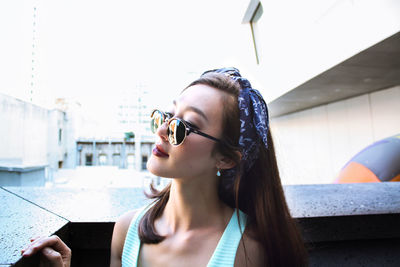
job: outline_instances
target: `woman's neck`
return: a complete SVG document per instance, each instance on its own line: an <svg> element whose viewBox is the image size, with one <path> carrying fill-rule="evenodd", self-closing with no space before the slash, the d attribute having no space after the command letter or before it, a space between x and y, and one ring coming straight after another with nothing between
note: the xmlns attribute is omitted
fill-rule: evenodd
<svg viewBox="0 0 400 267"><path fill-rule="evenodd" d="M205 227L208 225L218 223L224 223L227 215L233 211L218 199L217 185L210 184L203 180L201 184L195 183L187 183L177 179L172 181L169 199L163 213L162 218L160 218L164 225L168 225L168 232L173 233L181 231L189 231L198 228Z"/></svg>

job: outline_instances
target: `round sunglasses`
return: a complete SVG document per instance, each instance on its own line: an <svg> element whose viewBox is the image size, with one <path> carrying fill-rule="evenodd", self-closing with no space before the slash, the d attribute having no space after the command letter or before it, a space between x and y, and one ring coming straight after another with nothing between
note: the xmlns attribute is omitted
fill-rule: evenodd
<svg viewBox="0 0 400 267"><path fill-rule="evenodd" d="M164 122L168 123L167 133L169 142L172 145L176 146L181 145L189 134L193 132L202 136L221 143L221 140L204 133L196 129L196 127L188 122L178 118L173 118L171 113L165 113L157 109L152 111L151 118L151 130L154 134L158 129Z"/></svg>

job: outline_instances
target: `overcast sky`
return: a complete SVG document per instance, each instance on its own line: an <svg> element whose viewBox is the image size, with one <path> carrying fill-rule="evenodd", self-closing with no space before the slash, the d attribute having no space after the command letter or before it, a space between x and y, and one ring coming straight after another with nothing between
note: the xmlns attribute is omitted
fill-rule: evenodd
<svg viewBox="0 0 400 267"><path fill-rule="evenodd" d="M159 1L145 1L117 0L109 1L89 0L51 1L40 0L36 1L3 1L0 5L0 19L2 39L0 71L5 74L0 81L0 92L27 100L32 87L34 103L50 106L58 96L79 100L89 113L107 116L108 109L124 91L133 89L140 85L148 87L154 96L155 104L174 97L179 93L181 89L205 70L223 66L236 66L246 73L255 65L255 60L251 37L250 25L241 23L249 1L245 0Z"/></svg>

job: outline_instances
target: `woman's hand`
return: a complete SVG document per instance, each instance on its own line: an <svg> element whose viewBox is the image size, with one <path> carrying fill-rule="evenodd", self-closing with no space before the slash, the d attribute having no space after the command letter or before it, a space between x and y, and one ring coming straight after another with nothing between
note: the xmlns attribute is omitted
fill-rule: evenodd
<svg viewBox="0 0 400 267"><path fill-rule="evenodd" d="M49 237L38 237L30 240L31 244L27 247L21 251L23 257L28 257L33 255L37 253L37 252L41 252L40 266L53 267L70 267L71 259L71 250L58 236L54 235Z"/></svg>

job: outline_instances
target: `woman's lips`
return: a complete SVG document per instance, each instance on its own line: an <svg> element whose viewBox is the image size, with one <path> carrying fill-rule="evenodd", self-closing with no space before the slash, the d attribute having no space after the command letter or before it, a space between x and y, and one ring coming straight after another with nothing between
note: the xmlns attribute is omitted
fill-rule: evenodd
<svg viewBox="0 0 400 267"><path fill-rule="evenodd" d="M164 152L160 146L156 145L152 151L153 153L153 155L160 157L169 157L169 156L165 151Z"/></svg>

